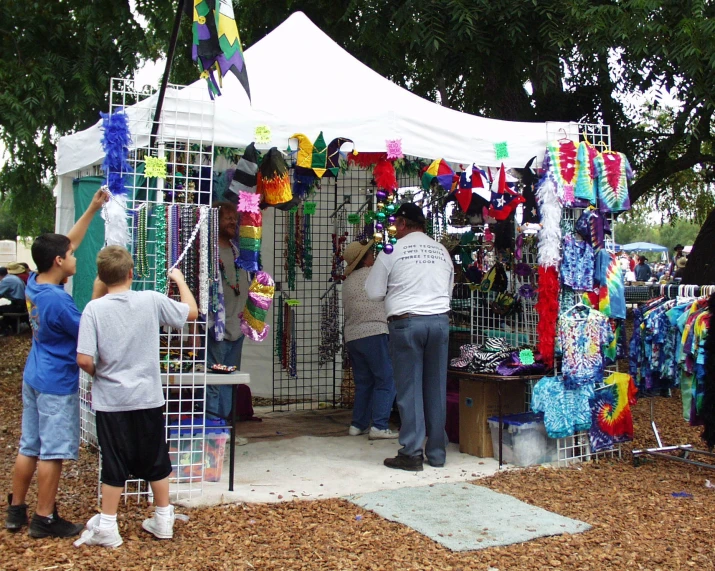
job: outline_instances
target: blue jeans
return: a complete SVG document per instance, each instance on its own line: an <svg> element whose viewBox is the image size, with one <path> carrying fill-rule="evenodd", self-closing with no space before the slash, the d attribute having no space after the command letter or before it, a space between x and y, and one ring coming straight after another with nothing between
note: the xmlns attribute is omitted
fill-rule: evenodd
<svg viewBox="0 0 715 571"><path fill-rule="evenodd" d="M448 439L446 432L446 385L448 356L449 318L445 313L440 315L422 316L393 321L389 325L390 336L389 343L397 392L397 402L402 424L400 431L399 441L402 446L398 454L414 457L422 455L423 446L426 436L425 455L434 464L441 464L445 462Z"/></svg>
<svg viewBox="0 0 715 571"><path fill-rule="evenodd" d="M19 453L25 456L37 458L44 461L49 460L78 460L80 433L79 392L66 395L56 395L39 392L23 381L22 390L23 407L22 420L22 430L19 448Z"/></svg>
<svg viewBox="0 0 715 571"><path fill-rule="evenodd" d="M369 428L371 419L374 427L381 430L387 429L389 417L396 392L388 346L388 337L385 333L350 341L347 345L353 372L355 392L352 421L352 425L362 430Z"/></svg>
<svg viewBox="0 0 715 571"><path fill-rule="evenodd" d="M242 335L239 339L232 341L225 340L220 342L213 340L209 333L207 345L207 369L216 364L221 364L227 366L234 366L240 371L241 363L242 347L245 336ZM229 419L233 405L232 398L232 385L206 385L206 401L205 405L207 418L215 419L220 418Z"/></svg>

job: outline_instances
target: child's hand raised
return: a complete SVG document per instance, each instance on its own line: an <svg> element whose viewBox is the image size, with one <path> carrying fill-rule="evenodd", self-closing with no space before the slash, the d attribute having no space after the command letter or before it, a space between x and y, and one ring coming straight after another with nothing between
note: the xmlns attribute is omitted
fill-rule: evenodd
<svg viewBox="0 0 715 571"><path fill-rule="evenodd" d="M98 190L93 197L88 209L94 212L96 212L100 210L106 202L108 202L110 198L108 193L103 190L104 187Z"/></svg>
<svg viewBox="0 0 715 571"><path fill-rule="evenodd" d="M182 272L177 268L172 268L168 273L168 278L173 281L177 283L180 283L185 281Z"/></svg>

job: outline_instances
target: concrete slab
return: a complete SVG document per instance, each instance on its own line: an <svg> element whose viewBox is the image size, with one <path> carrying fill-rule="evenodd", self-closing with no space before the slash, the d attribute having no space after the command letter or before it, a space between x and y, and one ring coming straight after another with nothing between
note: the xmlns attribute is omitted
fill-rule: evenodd
<svg viewBox="0 0 715 571"><path fill-rule="evenodd" d="M228 492L228 450L221 482L212 483L204 482L202 496L176 503L187 506L203 506L241 502L275 502L299 499L313 499L332 498L378 491L423 486L439 483L471 480L493 474L498 470L498 462L492 459L485 459L459 453L458 445L449 444L445 468L433 468L426 464L423 472L408 472L386 468L382 463L385 458L396 455L400 444L395 440L370 441L366 436L352 437L345 435L348 425L340 425L341 436L299 436L277 440L259 440L236 448L236 467L234 491ZM257 426L269 433L268 420L263 423L248 423ZM238 434L243 436L246 432L239 429Z"/></svg>
<svg viewBox="0 0 715 571"><path fill-rule="evenodd" d="M525 503L510 496L496 492L482 486L459 483L451 483L417 488L402 488L398 490L386 490L347 498L355 504L375 512L386 519L404 524L454 551L474 550L523 542L540 537L583 532L591 528L588 524L559 515Z"/></svg>

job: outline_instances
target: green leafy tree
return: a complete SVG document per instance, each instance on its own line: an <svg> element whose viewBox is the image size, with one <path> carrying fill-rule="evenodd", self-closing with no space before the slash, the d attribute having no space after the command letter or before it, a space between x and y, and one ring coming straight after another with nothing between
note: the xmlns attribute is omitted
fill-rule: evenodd
<svg viewBox="0 0 715 571"><path fill-rule="evenodd" d="M235 7L244 45L250 46L271 31L293 11L302 10L333 39L368 66L417 94L458 110L494 118L526 121L571 120L608 123L612 128L612 148L627 153L638 175L631 188L632 202L653 200L661 210L704 218L713 202L711 186L715 161L712 150L715 85L715 6L712 2L671 0L538 0L287 0L283 2L241 0ZM109 77L129 75L141 58L155 58L166 51L176 3L169 0L136 0L136 11L148 21L146 30L138 26L126 2L65 0L28 5L18 0L0 2L0 138L9 151L9 160L0 173L0 189L6 193L26 193L52 200L38 188L53 175L56 136L94 123L98 111L106 109ZM173 80L184 84L197 76L190 59L190 22L186 17L173 70ZM668 114L658 98L664 89L673 94L682 105ZM299 65L299 51L286 46L284 65ZM642 99L649 100L658 122L645 118L639 109ZM24 229L35 218L18 214L18 221ZM685 188L689 198L679 202Z"/></svg>

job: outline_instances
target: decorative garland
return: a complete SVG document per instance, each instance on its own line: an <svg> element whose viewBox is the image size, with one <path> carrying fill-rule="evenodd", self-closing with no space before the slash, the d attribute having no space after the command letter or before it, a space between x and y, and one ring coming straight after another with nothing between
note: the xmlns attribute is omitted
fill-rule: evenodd
<svg viewBox="0 0 715 571"><path fill-rule="evenodd" d="M295 212L292 208L289 212L288 221L285 238L286 249L285 264L285 269L287 277L288 285L289 290L296 290L296 243L294 230L295 226Z"/></svg>
<svg viewBox="0 0 715 571"><path fill-rule="evenodd" d="M110 114L100 112L103 134L101 142L105 155L101 166L107 178L107 184L113 195L117 196L126 194L124 174L132 172L128 159L128 150L131 143L131 137L126 114L121 109Z"/></svg>
<svg viewBox="0 0 715 571"><path fill-rule="evenodd" d="M302 266L304 279L308 280L312 280L313 259L312 246L312 217L315 213L316 209L316 203L310 202L302 203L303 215L303 222L302 233L303 241Z"/></svg>
<svg viewBox="0 0 715 571"><path fill-rule="evenodd" d="M332 247L333 251L333 256L330 282L342 283L346 277L344 274L344 258L343 253L348 235L346 221L346 215L345 210L341 208L335 215L333 219Z"/></svg>

